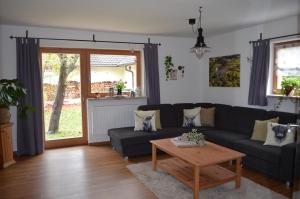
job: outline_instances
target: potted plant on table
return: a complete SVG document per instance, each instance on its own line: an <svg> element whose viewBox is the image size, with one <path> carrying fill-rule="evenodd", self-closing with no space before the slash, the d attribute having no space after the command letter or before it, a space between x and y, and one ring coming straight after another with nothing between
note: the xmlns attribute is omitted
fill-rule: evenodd
<svg viewBox="0 0 300 199"><path fill-rule="evenodd" d="M284 77L281 83L282 93L287 96L293 96L295 91L295 89L299 89L300 87L300 80L298 78L292 77Z"/></svg>
<svg viewBox="0 0 300 199"><path fill-rule="evenodd" d="M126 82L124 82L121 80L117 82L116 87L117 91L117 95L122 95L122 92L125 87L126 89Z"/></svg>
<svg viewBox="0 0 300 199"><path fill-rule="evenodd" d="M29 110L33 111L33 108L29 106L23 106L19 105L19 100L27 95L26 90L18 83L17 79L7 80L9 79L1 79L0 82L0 124L3 124L11 122L10 121L11 116L9 108L11 106L16 106L20 108L19 110L19 114L22 118L23 117L25 116L27 111Z"/></svg>

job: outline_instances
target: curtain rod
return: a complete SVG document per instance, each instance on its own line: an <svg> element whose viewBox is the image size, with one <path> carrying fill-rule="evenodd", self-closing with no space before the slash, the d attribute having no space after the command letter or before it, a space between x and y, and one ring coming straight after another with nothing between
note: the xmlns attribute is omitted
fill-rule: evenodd
<svg viewBox="0 0 300 199"><path fill-rule="evenodd" d="M92 35L92 39L91 40L87 39L75 39L61 38L57 38L39 37L29 37L28 34L28 30L26 30L26 36L25 38L37 39L44 40L50 40L67 41L85 42L89 42L106 43L111 43L128 44L155 44L159 46L162 44L160 43L152 43L150 42L150 38L148 38L148 42L147 43L141 42L136 42L118 41L100 40L96 40L95 38L95 34ZM17 38L21 38L23 37L19 37L11 35L10 38L13 39Z"/></svg>
<svg viewBox="0 0 300 199"><path fill-rule="evenodd" d="M294 33L296 34L292 34L280 36L263 39L266 40L271 40L283 38L289 37L296 36L300 35L300 33ZM260 33L260 39L257 40L255 41L261 40L262 40L262 33ZM256 42L254 41L249 41L250 44L254 42Z"/></svg>

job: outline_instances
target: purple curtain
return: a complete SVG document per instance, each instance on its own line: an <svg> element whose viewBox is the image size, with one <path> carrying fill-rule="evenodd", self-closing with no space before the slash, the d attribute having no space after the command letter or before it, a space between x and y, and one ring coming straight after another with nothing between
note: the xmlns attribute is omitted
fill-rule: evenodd
<svg viewBox="0 0 300 199"><path fill-rule="evenodd" d="M147 99L147 103L150 104L160 104L160 90L159 75L158 54L158 48L156 44L145 44L144 49L145 69L146 90Z"/></svg>
<svg viewBox="0 0 300 199"><path fill-rule="evenodd" d="M248 104L251 105L267 106L268 102L266 96L268 77L269 68L270 50L270 41L268 40L260 40L252 43L253 47L253 58L251 71L250 82L248 101Z"/></svg>
<svg viewBox="0 0 300 199"><path fill-rule="evenodd" d="M24 86L27 91L27 96L20 101L20 104L29 105L35 108L35 112L28 112L25 118L18 118L17 125L17 149L19 155L34 155L42 153L44 149L43 142L44 144L43 127L42 102L41 74L39 56L39 40L35 39L23 38L16 38L17 60L17 77L19 82Z"/></svg>

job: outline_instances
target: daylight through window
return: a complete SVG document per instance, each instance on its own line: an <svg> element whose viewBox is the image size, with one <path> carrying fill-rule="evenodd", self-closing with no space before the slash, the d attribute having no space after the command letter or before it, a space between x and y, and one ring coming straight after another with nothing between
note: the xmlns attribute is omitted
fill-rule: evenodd
<svg viewBox="0 0 300 199"><path fill-rule="evenodd" d="M90 52L89 57L89 78L90 82L89 89L90 90L89 95L94 97L95 95L103 97L108 95L110 89L114 89L116 93L116 84L120 81L125 82L125 88L122 92L126 95L130 95L130 91L134 91L138 87L140 88L140 56L138 51L133 53L129 51L116 51L110 50L106 51L104 50L100 50L95 52Z"/></svg>
<svg viewBox="0 0 300 199"><path fill-rule="evenodd" d="M279 93L281 88L281 83L284 78L295 78L299 80L300 82L300 40L294 40L296 41L292 41L280 43L276 43L274 46L274 61L273 82L273 93Z"/></svg>

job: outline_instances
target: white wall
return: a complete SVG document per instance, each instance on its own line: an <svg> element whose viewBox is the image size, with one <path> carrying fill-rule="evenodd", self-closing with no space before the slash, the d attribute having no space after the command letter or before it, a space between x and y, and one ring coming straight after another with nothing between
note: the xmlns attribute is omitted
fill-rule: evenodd
<svg viewBox="0 0 300 199"><path fill-rule="evenodd" d="M200 64L201 72L203 81L201 82L204 86L200 91L205 92L204 99L209 102L229 104L231 105L248 106L248 95L250 78L251 64L246 60L251 54L251 45L249 45L249 41L258 39L260 33L263 33L263 38L267 38L271 37L297 33L299 30L298 23L299 25L298 17L295 16L255 26L228 33L207 38L207 45L211 47L211 51L208 53L201 59ZM209 86L209 66L208 62L210 57L223 56L234 54L241 54L241 84L239 88L210 87ZM280 111L295 112L295 104L287 100L282 103ZM269 99L269 105L266 107L261 107L259 108L272 109L275 102L277 102L277 98Z"/></svg>
<svg viewBox="0 0 300 199"><path fill-rule="evenodd" d="M199 85L201 85L200 73L200 69L197 58L193 54L189 53L189 48L194 45L194 39L186 38L151 36L151 42L163 44L159 48L159 68L160 76L161 98L161 103L193 102L202 101L199 89ZM125 34L102 32L96 32L66 29L45 28L35 27L0 25L0 78L16 78L16 57L15 40L10 40L9 35L20 36L24 36L26 28L29 32L29 36L40 37L74 38L77 39L91 39L93 34L95 34L97 40L136 41L134 42L147 42L148 35ZM110 48L115 49L142 49L143 45L113 44L77 42L55 41L45 41L41 41L41 46L46 47L94 48L101 48L106 49ZM165 81L164 66L164 57L171 54L175 65L185 65L185 78L175 81ZM15 124L13 129L14 141L14 149L16 149L16 124ZM16 112L14 108L12 108L12 121L16 123Z"/></svg>
<svg viewBox="0 0 300 199"><path fill-rule="evenodd" d="M264 38L299 32L299 16L295 16L248 28L208 38L207 43L211 48L211 52L207 54L200 60L189 52L190 47L194 45L195 39L175 37L169 37L151 36L151 41L163 43L159 48L160 81L161 93L161 102L166 103L189 102L196 102L203 101L215 103L220 103L243 106L247 106L249 83L251 66L247 59L251 51L249 40L256 40L262 31ZM28 28L30 36L41 37L73 38L77 39L90 39L94 33L97 40L111 40L126 41L147 42L148 35L125 34L102 32L96 32L67 29L46 28L17 26L0 25L0 78L16 78L16 56L15 41L9 38L10 35L23 36ZM209 73L208 57L230 55L233 54L241 54L241 88L223 88L209 87L208 73ZM123 45L96 43L74 42L58 41L41 41L41 46L48 47L93 48L132 49L143 49L142 45ZM186 66L184 79L173 81L165 81L164 68L164 57L171 54L175 65L182 65ZM294 112L295 108L294 104L287 101L282 104L280 111ZM269 106L265 109L271 109L277 100L275 99L269 99ZM12 107L12 121L16 124L16 111ZM16 125L14 125L14 149L16 149Z"/></svg>

